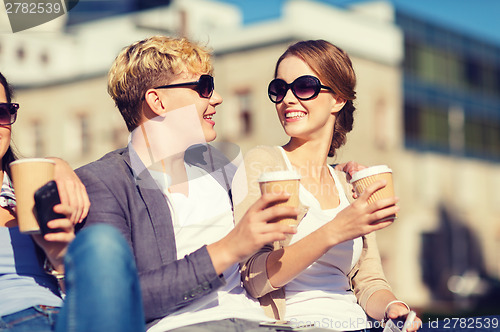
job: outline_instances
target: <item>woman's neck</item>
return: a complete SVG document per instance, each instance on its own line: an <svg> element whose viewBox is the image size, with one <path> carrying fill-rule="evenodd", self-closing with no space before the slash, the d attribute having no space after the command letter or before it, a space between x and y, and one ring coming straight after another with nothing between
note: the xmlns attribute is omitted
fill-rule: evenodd
<svg viewBox="0 0 500 332"><path fill-rule="evenodd" d="M302 177L306 176L320 181L325 176L329 176L326 162L328 157L329 145L325 144L325 141L318 141L310 140L306 141L293 138L283 147L290 161L301 174Z"/></svg>

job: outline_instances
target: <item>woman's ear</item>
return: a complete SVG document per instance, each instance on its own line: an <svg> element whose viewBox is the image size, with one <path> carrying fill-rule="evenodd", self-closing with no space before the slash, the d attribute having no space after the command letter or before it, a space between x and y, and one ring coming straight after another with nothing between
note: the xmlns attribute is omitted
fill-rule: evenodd
<svg viewBox="0 0 500 332"><path fill-rule="evenodd" d="M146 91L145 96L145 101L151 111L157 115L162 115L165 111L164 103L159 95L157 90L153 89L150 89Z"/></svg>
<svg viewBox="0 0 500 332"><path fill-rule="evenodd" d="M334 114L339 112L343 108L347 101L344 99L340 97L335 97L335 101L333 104L331 113Z"/></svg>

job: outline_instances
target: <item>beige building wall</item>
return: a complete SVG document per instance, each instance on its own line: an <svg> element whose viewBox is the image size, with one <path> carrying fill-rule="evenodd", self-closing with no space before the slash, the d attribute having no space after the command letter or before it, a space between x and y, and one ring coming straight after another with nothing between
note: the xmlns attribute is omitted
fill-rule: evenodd
<svg viewBox="0 0 500 332"><path fill-rule="evenodd" d="M108 151L124 145L127 140L127 131L120 115L106 91L106 77L102 76L96 78L84 79L46 87L36 87L28 89L19 89L16 93L16 100L20 105L17 122L13 125L13 140L21 156L28 157L58 156L68 161L75 168L96 159Z"/></svg>
<svg viewBox="0 0 500 332"><path fill-rule="evenodd" d="M220 138L237 144L245 151L259 144L282 144L286 143L286 137L278 120L274 106L269 100L267 94L267 85L273 77L275 62L289 43L279 43L279 44L233 52L216 56L215 65L216 89L223 97L225 102L218 108L217 115L218 124L216 128L220 134ZM245 133L245 110L249 113L247 120L251 130Z"/></svg>

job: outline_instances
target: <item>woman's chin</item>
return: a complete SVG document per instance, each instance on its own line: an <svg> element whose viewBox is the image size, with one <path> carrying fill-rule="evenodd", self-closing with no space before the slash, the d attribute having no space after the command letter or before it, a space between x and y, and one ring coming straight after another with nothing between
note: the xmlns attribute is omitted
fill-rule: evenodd
<svg viewBox="0 0 500 332"><path fill-rule="evenodd" d="M205 139L205 140L207 143L211 142L215 140L217 136L217 133L214 131L210 132L206 132L204 133Z"/></svg>

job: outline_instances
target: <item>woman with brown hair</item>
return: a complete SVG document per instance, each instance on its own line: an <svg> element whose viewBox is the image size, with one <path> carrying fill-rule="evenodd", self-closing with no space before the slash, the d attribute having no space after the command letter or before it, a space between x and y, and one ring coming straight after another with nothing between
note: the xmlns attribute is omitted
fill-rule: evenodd
<svg viewBox="0 0 500 332"><path fill-rule="evenodd" d="M244 161L245 176L240 170L233 183L233 192L235 203L235 221L239 220L241 213L260 196L257 179L263 172L281 170L293 170L301 176L299 193L301 205L307 207L307 213L302 213L296 234L292 237L287 246L266 245L243 265L244 284L250 294L260 299L262 305L277 319L290 321L297 324L315 322L316 326L340 330L361 330L367 327L367 314L376 320L403 317L409 313L409 307L394 296L384 276L373 232L389 226L393 220L380 221L400 210L396 205L398 199L394 197L368 204L368 196L387 184L381 180L370 186L354 202L350 203L351 186L347 183L345 173L337 171L327 164L327 157L334 157L335 153L346 141L346 134L352 130L353 123L356 77L349 57L344 51L324 40L301 41L290 46L278 60L273 78L268 89L269 98L275 105L280 122L290 139L283 147L258 147L248 152ZM241 184L242 180L248 184L242 196ZM418 329L417 323L407 329L411 331Z"/></svg>

